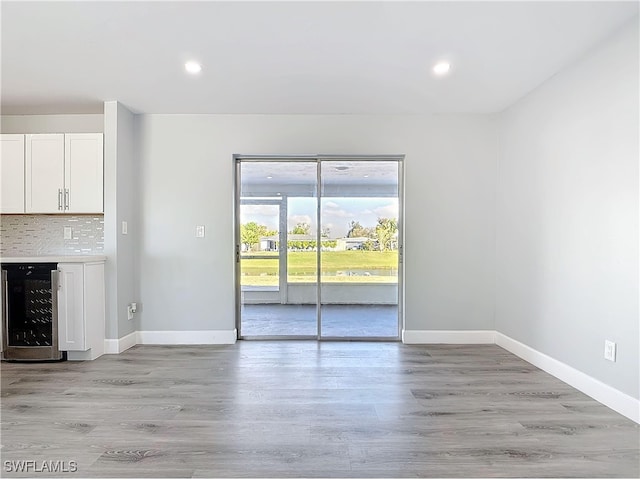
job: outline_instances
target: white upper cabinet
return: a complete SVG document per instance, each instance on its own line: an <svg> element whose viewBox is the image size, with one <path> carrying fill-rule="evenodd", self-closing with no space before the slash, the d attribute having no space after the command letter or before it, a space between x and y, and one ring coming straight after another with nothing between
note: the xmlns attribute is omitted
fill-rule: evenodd
<svg viewBox="0 0 640 480"><path fill-rule="evenodd" d="M64 209L64 134L26 134L26 213L63 213Z"/></svg>
<svg viewBox="0 0 640 480"><path fill-rule="evenodd" d="M25 136L21 134L0 134L0 213L25 213Z"/></svg>
<svg viewBox="0 0 640 480"><path fill-rule="evenodd" d="M103 134L27 134L26 139L26 213L103 213Z"/></svg>
<svg viewBox="0 0 640 480"><path fill-rule="evenodd" d="M103 212L103 134L65 134L65 203L67 211L71 213L94 213Z"/></svg>

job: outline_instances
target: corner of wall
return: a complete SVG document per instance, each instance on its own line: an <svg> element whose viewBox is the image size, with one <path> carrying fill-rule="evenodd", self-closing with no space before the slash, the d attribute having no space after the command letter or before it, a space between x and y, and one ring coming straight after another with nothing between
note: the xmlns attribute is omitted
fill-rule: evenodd
<svg viewBox="0 0 640 480"><path fill-rule="evenodd" d="M136 331L138 327L137 319L128 320L127 309L130 303L139 302L139 269L135 264L138 255L139 243L136 235L139 230L137 195L138 197L138 179L135 159L136 155L135 115L117 101L104 102L105 195L104 210L104 251L108 258L106 265L107 315L107 338L119 338ZM123 220L128 222L126 237L121 228Z"/></svg>

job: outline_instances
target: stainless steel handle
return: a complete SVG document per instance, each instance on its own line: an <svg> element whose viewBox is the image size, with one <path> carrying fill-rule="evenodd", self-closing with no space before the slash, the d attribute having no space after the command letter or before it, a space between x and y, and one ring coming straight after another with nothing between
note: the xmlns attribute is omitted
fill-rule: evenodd
<svg viewBox="0 0 640 480"><path fill-rule="evenodd" d="M60 281L60 273L62 273L58 270L52 270L51 272L52 290L61 290L62 288L62 284Z"/></svg>
<svg viewBox="0 0 640 480"><path fill-rule="evenodd" d="M60 346L60 340L58 337L58 323L59 319L58 310L58 290L61 289L61 284L59 280L60 272L57 270L52 270L51 275L52 289L51 287L52 313L52 346L54 350L52 356L57 356Z"/></svg>
<svg viewBox="0 0 640 480"><path fill-rule="evenodd" d="M63 191L62 189L58 189L58 210L62 210L63 208L63 198L62 200L63 195Z"/></svg>
<svg viewBox="0 0 640 480"><path fill-rule="evenodd" d="M9 300L8 290L9 286L8 284L7 271L2 269L1 276L3 288L2 291L2 326L1 324L2 332L2 350L6 352L8 345L8 327L9 309L9 305L8 298Z"/></svg>
<svg viewBox="0 0 640 480"><path fill-rule="evenodd" d="M64 209L67 210L69 209L69 189L65 189L64 196Z"/></svg>

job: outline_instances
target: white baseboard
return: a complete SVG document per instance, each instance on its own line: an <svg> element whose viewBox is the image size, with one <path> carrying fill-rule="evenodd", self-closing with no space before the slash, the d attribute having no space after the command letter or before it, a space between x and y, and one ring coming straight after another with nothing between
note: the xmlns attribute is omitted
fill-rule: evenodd
<svg viewBox="0 0 640 480"><path fill-rule="evenodd" d="M222 330L208 331L135 331L119 339L105 339L105 354L119 354L132 347L139 344L160 345L215 344L232 344L236 342L237 336L237 332L235 329L231 331Z"/></svg>
<svg viewBox="0 0 640 480"><path fill-rule="evenodd" d="M195 331L136 331L136 344L161 345L187 345L210 344L234 344L237 339L237 330L217 330Z"/></svg>
<svg viewBox="0 0 640 480"><path fill-rule="evenodd" d="M495 344L495 330L477 330L455 331L433 330L402 330L402 342L406 344Z"/></svg>
<svg viewBox="0 0 640 480"><path fill-rule="evenodd" d="M105 354L117 354L121 353L130 348L136 345L137 336L135 331L119 339L105 339Z"/></svg>
<svg viewBox="0 0 640 480"><path fill-rule="evenodd" d="M640 424L640 400L634 398L580 371L503 334L496 332L495 337L495 343L499 346L550 374L635 422Z"/></svg>
<svg viewBox="0 0 640 480"><path fill-rule="evenodd" d="M640 401L580 371L499 332L491 330L464 331L416 330L402 330L402 341L406 344L495 344L499 346L548 373L635 422L640 424Z"/></svg>

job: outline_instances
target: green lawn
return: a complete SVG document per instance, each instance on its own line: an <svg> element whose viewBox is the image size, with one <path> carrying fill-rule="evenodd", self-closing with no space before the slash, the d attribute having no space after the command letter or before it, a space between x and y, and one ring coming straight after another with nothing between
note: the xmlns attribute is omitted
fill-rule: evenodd
<svg viewBox="0 0 640 480"><path fill-rule="evenodd" d="M340 251L332 252L321 252L321 269L324 282L349 282L388 283L396 281L398 262L397 251ZM266 286L278 284L278 252L258 252L249 255L262 257L241 260L242 285ZM309 250L309 252L288 252L288 282L315 282L317 253Z"/></svg>

